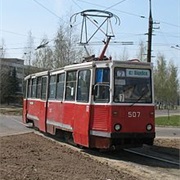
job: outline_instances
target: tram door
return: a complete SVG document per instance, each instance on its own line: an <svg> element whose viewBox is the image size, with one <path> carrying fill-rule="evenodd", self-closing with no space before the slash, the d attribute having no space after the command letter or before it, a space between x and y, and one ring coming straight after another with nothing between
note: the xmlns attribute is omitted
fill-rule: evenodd
<svg viewBox="0 0 180 180"><path fill-rule="evenodd" d="M90 90L91 70L89 69L85 69L87 70L82 70L78 71L77 92L77 94L75 108L75 113L73 134L75 143L88 147L89 145L89 135L90 117L90 106L89 102L90 98Z"/></svg>
<svg viewBox="0 0 180 180"><path fill-rule="evenodd" d="M47 100L48 92L47 94L48 90L47 86L48 82L48 76L43 76L42 78L41 93L41 100L40 100L38 109L39 111L39 129L44 132L46 132L46 122L47 106Z"/></svg>

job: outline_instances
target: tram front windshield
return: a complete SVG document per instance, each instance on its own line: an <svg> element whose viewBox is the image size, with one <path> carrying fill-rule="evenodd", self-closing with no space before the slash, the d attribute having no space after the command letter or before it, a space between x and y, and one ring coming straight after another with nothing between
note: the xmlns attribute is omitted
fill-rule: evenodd
<svg viewBox="0 0 180 180"><path fill-rule="evenodd" d="M114 102L119 103L152 103L152 88L151 75L151 71L148 69L136 69L120 68L118 67L114 69Z"/></svg>

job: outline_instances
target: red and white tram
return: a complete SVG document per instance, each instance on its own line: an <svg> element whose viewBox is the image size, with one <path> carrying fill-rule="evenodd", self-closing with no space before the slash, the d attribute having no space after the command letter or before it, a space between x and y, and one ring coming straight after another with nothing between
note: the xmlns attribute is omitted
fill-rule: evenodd
<svg viewBox="0 0 180 180"><path fill-rule="evenodd" d="M142 146L142 144L147 144L152 145L155 137L154 112L154 98L152 71L152 64L143 62L133 61L113 61L108 60L104 61L93 61L70 65L63 68L50 71L46 71L30 75L25 78L26 84L26 91L24 99L23 114L23 123L31 123L41 131L56 135L64 136L68 140L72 139L75 144L90 148L108 149L113 148L122 148Z"/></svg>

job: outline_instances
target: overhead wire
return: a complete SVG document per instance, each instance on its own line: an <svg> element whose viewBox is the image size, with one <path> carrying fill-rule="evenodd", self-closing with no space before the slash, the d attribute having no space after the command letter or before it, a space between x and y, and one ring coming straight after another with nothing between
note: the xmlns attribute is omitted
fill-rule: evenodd
<svg viewBox="0 0 180 180"><path fill-rule="evenodd" d="M64 20L60 17L55 13L46 7L42 4L36 0L33 0L33 1L46 10L57 18L62 20Z"/></svg>
<svg viewBox="0 0 180 180"><path fill-rule="evenodd" d="M118 10L120 9L114 9L115 8L111 9L113 8L111 7L117 6L116 5L121 3L122 2L126 0L123 0L115 4L108 8L106 6L94 3L88 2L84 0L76 0L87 4L89 4L100 7L108 9L110 9L114 10L115 11L116 11L126 14L134 16L141 18L147 19L149 18L143 15L139 15L134 13ZM160 23L165 24L171 26L178 27L179 29L180 25L178 25L167 22L159 20L154 20L160 22Z"/></svg>
<svg viewBox="0 0 180 180"><path fill-rule="evenodd" d="M122 0L113 5L109 7L108 8L102 5L97 5L99 4L92 3L82 0L77 0L79 1L93 5L101 7L106 8L106 10L108 9L112 9L116 11L130 15L143 18L147 18L148 17L138 15L136 14L123 11L121 11L113 8L114 6L116 6L121 3L127 0ZM57 15L57 14L52 11L36 0L33 0L33 1L46 10L53 15L59 19L63 19ZM5 32L18 35L27 37L29 35L25 35L18 33L10 31L2 30ZM180 26L172 24L173 23L169 23L162 21L160 22L162 23L173 26L178 27L180 27ZM81 9L83 8L79 5L73 0L72 1L75 4L77 4L75 5ZM43 38L39 38L37 39L41 39ZM37 38L36 36L35 38Z"/></svg>
<svg viewBox="0 0 180 180"><path fill-rule="evenodd" d="M114 9L114 7L112 10L120 12L126 14L138 17L143 18L148 18L143 15L140 15L128 12L122 11L118 9ZM106 9L107 9L107 7L103 5L98 4L89 2L82 0L78 0L76 1L80 1L84 3L89 4L100 7ZM116 5L112 5L113 7ZM109 7L108 9L110 9Z"/></svg>
<svg viewBox="0 0 180 180"><path fill-rule="evenodd" d="M119 4L123 3L124 1L128 1L126 0L121 0L121 1L116 3L113 5L112 5L109 7L103 10L107 10L113 8L113 7L118 5Z"/></svg>
<svg viewBox="0 0 180 180"><path fill-rule="evenodd" d="M2 29L0 29L0 31L8 33L17 35L27 37L29 35L22 34L15 32L10 31Z"/></svg>
<svg viewBox="0 0 180 180"><path fill-rule="evenodd" d="M132 13L127 12L118 10L113 8L114 7L121 3L125 1L126 0L122 0L109 7L105 7L105 6L94 3L88 2L84 0L78 0L78 1L89 4L100 7L105 8L105 10L112 9L119 12L134 16L147 19L149 18L142 15L139 15ZM170 23L163 21L155 20L163 24L170 25L168 26L180 27L179 25L176 25L172 23ZM169 44L168 42L166 46L169 46ZM177 37L179 36L175 36L173 35L171 36ZM163 33L163 37L165 37L164 35ZM155 42L154 45L156 46ZM163 46L165 46L164 43ZM160 46L160 43L159 44Z"/></svg>

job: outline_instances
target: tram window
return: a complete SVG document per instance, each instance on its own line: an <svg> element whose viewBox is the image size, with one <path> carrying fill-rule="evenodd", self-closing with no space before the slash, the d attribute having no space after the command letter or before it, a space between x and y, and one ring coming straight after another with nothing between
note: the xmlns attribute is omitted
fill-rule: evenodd
<svg viewBox="0 0 180 180"><path fill-rule="evenodd" d="M114 102L121 103L151 103L152 101L152 92L151 77L151 73L149 69L129 69L116 67L114 70Z"/></svg>
<svg viewBox="0 0 180 180"><path fill-rule="evenodd" d="M66 87L66 91L65 100L72 101L76 100L75 99L76 87L76 71L69 71L71 72L67 72L67 76Z"/></svg>
<svg viewBox="0 0 180 180"><path fill-rule="evenodd" d="M41 98L41 77L38 77L37 80L37 98Z"/></svg>
<svg viewBox="0 0 180 180"><path fill-rule="evenodd" d="M49 97L50 99L54 99L56 94L56 75L52 75L54 76L50 76L50 80L49 91Z"/></svg>
<svg viewBox="0 0 180 180"><path fill-rule="evenodd" d="M27 80L23 82L23 98L27 98L28 86L28 80Z"/></svg>
<svg viewBox="0 0 180 180"><path fill-rule="evenodd" d="M110 72L109 68L99 68L97 69L96 70L96 78L95 76L96 83L109 83L110 81Z"/></svg>
<svg viewBox="0 0 180 180"><path fill-rule="evenodd" d="M56 94L56 98L62 100L63 98L64 90L64 86L65 74L64 73L62 74L58 74L57 77L57 85Z"/></svg>
<svg viewBox="0 0 180 180"><path fill-rule="evenodd" d="M90 70L81 70L83 71L79 71L78 75L78 79L77 94L77 101L86 102L88 102L89 98L89 94L90 82L90 77L91 73Z"/></svg>
<svg viewBox="0 0 180 180"><path fill-rule="evenodd" d="M96 70L95 84L94 89L94 101L97 103L105 103L109 102L110 98L110 72L109 68L99 68L97 69Z"/></svg>
<svg viewBox="0 0 180 180"><path fill-rule="evenodd" d="M46 99L46 91L47 87L46 89L47 85L47 79L48 78L44 77L42 79L42 94L41 98L44 99Z"/></svg>
<svg viewBox="0 0 180 180"><path fill-rule="evenodd" d="M31 96L32 98L36 98L36 83L37 79L35 78L33 78L32 81L31 92Z"/></svg>
<svg viewBox="0 0 180 180"><path fill-rule="evenodd" d="M31 79L28 79L28 91L27 96L30 97L31 93Z"/></svg>
<svg viewBox="0 0 180 180"><path fill-rule="evenodd" d="M26 98L28 97L28 87L29 83L28 85L29 81L30 80L27 80L23 82L23 97Z"/></svg>

